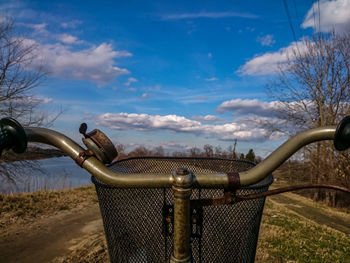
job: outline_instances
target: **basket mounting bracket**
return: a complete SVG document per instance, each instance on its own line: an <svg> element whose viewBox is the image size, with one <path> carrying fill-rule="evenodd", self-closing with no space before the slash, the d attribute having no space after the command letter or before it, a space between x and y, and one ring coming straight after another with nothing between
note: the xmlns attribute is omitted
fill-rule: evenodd
<svg viewBox="0 0 350 263"><path fill-rule="evenodd" d="M191 207L191 214L190 218L191 222L191 237L194 238L200 238L202 237L203 217L203 207ZM174 215L174 206L172 205L164 205L163 208L163 235L166 237L172 236L174 228L173 229Z"/></svg>

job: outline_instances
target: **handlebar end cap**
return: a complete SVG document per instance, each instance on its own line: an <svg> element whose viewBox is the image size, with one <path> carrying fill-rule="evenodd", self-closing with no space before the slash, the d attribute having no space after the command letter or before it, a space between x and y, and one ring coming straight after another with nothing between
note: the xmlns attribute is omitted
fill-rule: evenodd
<svg viewBox="0 0 350 263"><path fill-rule="evenodd" d="M341 120L337 127L334 138L334 145L335 149L339 151L343 151L349 148L350 146L350 116L347 116Z"/></svg>
<svg viewBox="0 0 350 263"><path fill-rule="evenodd" d="M0 126L1 130L6 130L7 134L9 134L11 138L7 138L10 142L10 144L8 148L10 148L16 153L22 153L26 150L27 146L27 137L24 129L20 123L14 119L12 118L7 117L0 120Z"/></svg>

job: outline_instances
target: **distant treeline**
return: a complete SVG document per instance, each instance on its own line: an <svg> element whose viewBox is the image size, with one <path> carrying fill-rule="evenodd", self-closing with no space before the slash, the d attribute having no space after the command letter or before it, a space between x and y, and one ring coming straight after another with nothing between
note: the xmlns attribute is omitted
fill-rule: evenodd
<svg viewBox="0 0 350 263"><path fill-rule="evenodd" d="M204 145L202 149L195 147L182 151L175 151L169 154L165 152L164 148L161 146L149 149L143 146L139 146L131 151L126 153L124 144L119 144L115 147L117 147L118 155L118 159L123 159L131 157L148 156L163 156L186 157L211 157L233 159L241 159L248 160L254 162L260 162L262 158L258 156L256 156L254 150L250 149L246 154L236 152L232 146L230 146L225 149L219 146L213 146L208 144Z"/></svg>
<svg viewBox="0 0 350 263"><path fill-rule="evenodd" d="M36 160L49 158L65 156L66 154L60 150L56 149L44 149L37 147L28 147L26 151L25 152L20 154L16 154L11 151L9 151L2 155L0 161L9 162L19 161L28 160Z"/></svg>
<svg viewBox="0 0 350 263"><path fill-rule="evenodd" d="M278 178L284 181L289 185L294 185L308 183L316 183L336 185L348 188L350 189L350 180L346 177L340 178L334 174L338 171L329 171L329 177L325 177L319 178L318 176L312 168L310 161L306 160L300 161L293 160L289 160L279 167L279 172L277 178ZM323 202L332 207L350 207L349 194L338 191L322 189L307 189L298 191L296 193L310 198L315 201L319 201Z"/></svg>

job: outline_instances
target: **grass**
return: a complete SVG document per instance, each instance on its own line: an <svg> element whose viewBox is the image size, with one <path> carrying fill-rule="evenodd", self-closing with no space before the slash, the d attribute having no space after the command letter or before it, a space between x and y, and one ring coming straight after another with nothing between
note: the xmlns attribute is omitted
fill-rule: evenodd
<svg viewBox="0 0 350 263"><path fill-rule="evenodd" d="M40 217L50 215L59 211L71 209L80 206L85 206L92 203L97 202L97 196L94 187L92 186L84 186L66 190L45 190L32 193L12 194L7 195L3 194L0 194L0 229L19 221L32 221Z"/></svg>
<svg viewBox="0 0 350 263"><path fill-rule="evenodd" d="M280 205L268 199L265 209L262 221L257 252L256 262L350 262L350 237L346 234L304 218L294 213Z"/></svg>

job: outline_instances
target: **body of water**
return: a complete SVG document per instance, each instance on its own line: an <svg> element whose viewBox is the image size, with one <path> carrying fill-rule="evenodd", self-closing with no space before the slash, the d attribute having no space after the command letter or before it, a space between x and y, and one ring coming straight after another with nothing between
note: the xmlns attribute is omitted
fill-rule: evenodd
<svg viewBox="0 0 350 263"><path fill-rule="evenodd" d="M32 192L40 190L59 190L84 185L91 184L90 174L84 169L80 167L69 157L62 157L58 158L50 158L36 161L39 165L41 171L29 171L28 174L16 177L16 184L2 182L0 186L0 192L5 193Z"/></svg>

